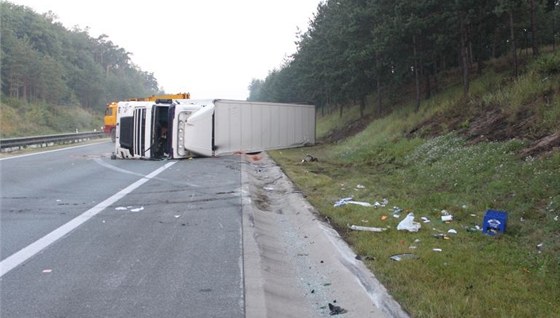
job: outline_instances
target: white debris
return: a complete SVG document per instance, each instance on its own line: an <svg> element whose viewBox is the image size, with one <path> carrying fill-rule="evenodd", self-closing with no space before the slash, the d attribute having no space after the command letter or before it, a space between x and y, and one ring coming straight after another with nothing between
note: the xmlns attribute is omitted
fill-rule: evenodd
<svg viewBox="0 0 560 318"><path fill-rule="evenodd" d="M382 232L386 230L386 228L370 227L360 226L354 225L349 226L350 229L358 231L363 231L378 232Z"/></svg>
<svg viewBox="0 0 560 318"><path fill-rule="evenodd" d="M139 212L145 209L144 208L142 205L142 207L136 208L129 210L132 212Z"/></svg>
<svg viewBox="0 0 560 318"><path fill-rule="evenodd" d="M421 224L417 222L414 222L414 216L413 212L411 212L397 225L397 230L406 230L410 232L417 232L421 228Z"/></svg>
<svg viewBox="0 0 560 318"><path fill-rule="evenodd" d="M127 210L127 208L125 207L116 207L115 210L120 211Z"/></svg>
<svg viewBox="0 0 560 318"><path fill-rule="evenodd" d="M350 204L360 205L366 207L372 207L373 205L367 202L357 201L353 201L353 198L351 197L347 197L349 198L345 198L341 199L334 204L334 207L338 207L343 205Z"/></svg>

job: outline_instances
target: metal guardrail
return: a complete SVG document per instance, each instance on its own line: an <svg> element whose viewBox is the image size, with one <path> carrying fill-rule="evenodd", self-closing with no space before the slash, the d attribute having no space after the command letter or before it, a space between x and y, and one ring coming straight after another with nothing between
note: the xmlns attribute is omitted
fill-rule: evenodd
<svg viewBox="0 0 560 318"><path fill-rule="evenodd" d="M8 152L18 150L29 146L42 147L47 147L56 144L76 143L91 139L107 137L104 132L85 132L83 133L73 133L50 135L24 137L0 139L0 148L1 152Z"/></svg>

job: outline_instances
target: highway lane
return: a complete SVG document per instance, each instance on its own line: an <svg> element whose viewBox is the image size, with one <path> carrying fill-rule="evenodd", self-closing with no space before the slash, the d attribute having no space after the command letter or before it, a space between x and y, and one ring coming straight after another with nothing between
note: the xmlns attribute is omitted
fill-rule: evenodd
<svg viewBox="0 0 560 318"><path fill-rule="evenodd" d="M90 219L43 250L2 276L0 317L244 317L241 227L240 163L237 157L210 158L176 161L153 161L109 160L112 143L95 145L0 161L1 169L1 255L3 262L10 256L87 211L96 208L103 201L141 179L145 182L102 209ZM149 180L141 178L163 166L163 171Z"/></svg>

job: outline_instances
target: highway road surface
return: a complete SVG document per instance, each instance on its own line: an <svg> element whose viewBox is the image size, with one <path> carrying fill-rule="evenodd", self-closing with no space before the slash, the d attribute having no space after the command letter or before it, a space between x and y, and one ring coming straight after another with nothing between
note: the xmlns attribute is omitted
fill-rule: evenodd
<svg viewBox="0 0 560 318"><path fill-rule="evenodd" d="M185 160L110 160L113 143L102 142L80 146L0 159L1 200L0 205L0 317L328 317L338 308L341 317L407 317L401 308L333 231L321 223L299 193L291 188L289 181L268 157L231 156Z"/></svg>

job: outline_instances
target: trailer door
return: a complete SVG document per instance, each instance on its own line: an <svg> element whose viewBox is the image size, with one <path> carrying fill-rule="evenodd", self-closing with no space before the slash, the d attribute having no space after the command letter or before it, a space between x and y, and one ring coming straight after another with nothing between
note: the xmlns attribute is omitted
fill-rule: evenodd
<svg viewBox="0 0 560 318"><path fill-rule="evenodd" d="M210 104L203 105L197 110L191 113L185 112L178 112L179 124L179 130L181 130L180 126L183 122L184 131L183 129L183 148L188 151L205 156L213 156L213 135L214 129L213 125L214 105L209 103Z"/></svg>

